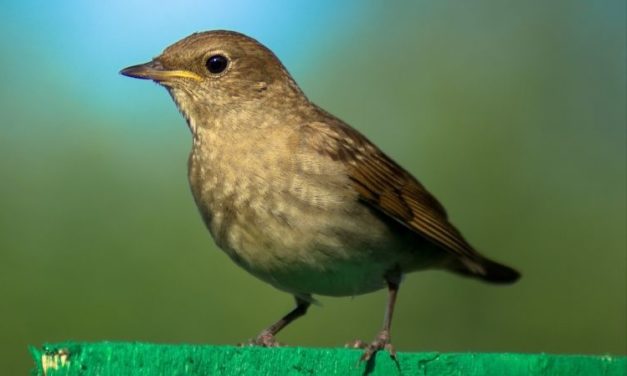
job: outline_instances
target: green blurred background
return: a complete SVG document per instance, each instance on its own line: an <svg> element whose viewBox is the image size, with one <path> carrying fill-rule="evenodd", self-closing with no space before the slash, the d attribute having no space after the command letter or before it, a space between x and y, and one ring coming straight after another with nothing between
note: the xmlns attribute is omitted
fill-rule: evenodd
<svg viewBox="0 0 627 376"><path fill-rule="evenodd" d="M79 2L4 1L0 6L0 355L4 374L24 374L31 364L26 345L70 339L233 344L251 337L292 307L292 299L240 270L213 244L196 211L186 182L186 161L191 135L164 89L118 75L119 68L149 60L169 44L195 31L222 28L235 29L257 38L276 52L311 99L362 131L414 174L438 196L469 240L488 255L519 268L525 277L513 287L494 287L436 271L409 275L401 291L392 335L400 351L487 351L626 354L626 256L625 1L488 1L337 2L182 1L165 5L144 1ZM354 338L372 339L382 320L385 292L350 298L321 298L323 305L282 333L279 340L295 346L339 346Z"/></svg>

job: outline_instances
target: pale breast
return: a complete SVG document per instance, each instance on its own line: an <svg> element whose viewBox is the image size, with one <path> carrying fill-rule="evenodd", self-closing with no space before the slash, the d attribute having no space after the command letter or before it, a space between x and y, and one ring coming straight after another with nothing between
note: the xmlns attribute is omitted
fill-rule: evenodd
<svg viewBox="0 0 627 376"><path fill-rule="evenodd" d="M353 295L371 291L383 287L383 274L403 258L410 257L407 243L397 238L386 223L357 200L357 195L351 187L342 165L327 158L321 158L302 150L294 149L289 134L276 135L265 133L240 135L232 133L221 136L206 133L204 142L196 142L189 163L189 177L193 195L207 225L217 244L238 264L256 276L283 290L295 293L311 293L327 295Z"/></svg>

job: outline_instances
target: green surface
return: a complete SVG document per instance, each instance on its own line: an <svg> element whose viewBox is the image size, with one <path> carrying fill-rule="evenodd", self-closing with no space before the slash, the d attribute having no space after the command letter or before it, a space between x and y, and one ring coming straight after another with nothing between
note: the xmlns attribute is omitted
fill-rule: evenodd
<svg viewBox="0 0 627 376"><path fill-rule="evenodd" d="M44 345L41 349L31 348L36 364L36 375L186 375L247 375L270 374L306 375L351 374L392 375L396 374L417 375L570 375L594 376L599 375L625 375L627 370L627 356L601 356L489 353L398 353L398 364L393 361L387 353L381 352L369 363L359 363L361 351L349 349L327 348L243 348L228 346L184 345L166 345L139 343L79 343L70 342Z"/></svg>

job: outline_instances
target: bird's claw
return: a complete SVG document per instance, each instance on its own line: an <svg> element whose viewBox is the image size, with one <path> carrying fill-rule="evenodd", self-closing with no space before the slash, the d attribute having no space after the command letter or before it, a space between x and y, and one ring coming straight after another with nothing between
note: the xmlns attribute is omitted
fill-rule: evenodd
<svg viewBox="0 0 627 376"><path fill-rule="evenodd" d="M391 343L389 332L384 330L375 338L375 340L368 344L360 340L357 340L347 345L347 347L358 348L364 349L364 352L361 357L359 361L366 361L370 360L373 355L380 350L386 350L390 355L390 357L396 360L396 351L394 347Z"/></svg>
<svg viewBox="0 0 627 376"><path fill-rule="evenodd" d="M255 339L251 339L247 342L239 345L243 347L248 346L274 347L278 347L282 345L275 339L273 334L267 331L263 331L263 332L259 334Z"/></svg>

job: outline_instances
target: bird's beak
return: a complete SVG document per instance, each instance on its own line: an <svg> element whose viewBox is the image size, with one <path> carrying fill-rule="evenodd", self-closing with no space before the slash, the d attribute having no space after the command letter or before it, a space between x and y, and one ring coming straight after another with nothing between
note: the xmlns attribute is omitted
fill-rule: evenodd
<svg viewBox="0 0 627 376"><path fill-rule="evenodd" d="M130 77L141 79L150 79L158 82L167 81L173 78L185 78L199 81L203 78L196 73L186 70L166 70L159 61L155 59L147 63L132 66L125 68L120 71L120 74Z"/></svg>

